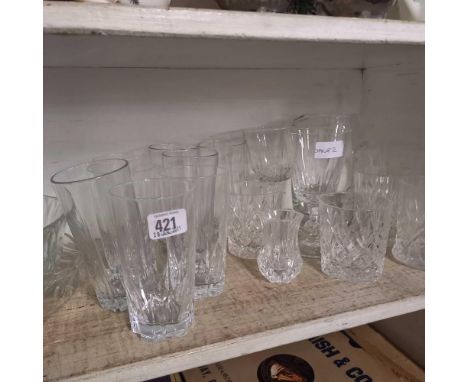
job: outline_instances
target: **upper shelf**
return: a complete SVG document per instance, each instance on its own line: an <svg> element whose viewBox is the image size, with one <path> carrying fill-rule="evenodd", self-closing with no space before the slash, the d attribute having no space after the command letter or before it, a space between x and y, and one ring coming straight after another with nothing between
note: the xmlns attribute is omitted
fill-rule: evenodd
<svg viewBox="0 0 468 382"><path fill-rule="evenodd" d="M424 24L404 21L348 18L302 15L211 10L178 8L163 10L132 6L46 1L44 5L44 32L56 34L87 34L133 36L151 36L254 40L327 42L395 44L424 44Z"/></svg>
<svg viewBox="0 0 468 382"><path fill-rule="evenodd" d="M82 291L74 296L71 301L44 323L44 380L49 381L88 381L136 382L184 370L316 336L419 310L424 308L424 273L386 260L383 278L375 284L339 282L326 277L318 270L320 266L307 259L298 278L289 284L271 284L264 280L258 272L255 261L243 260L228 255L225 292L221 296L195 302L195 322L185 336L157 343L140 339L129 330L128 313L114 313L102 310L94 299Z"/></svg>

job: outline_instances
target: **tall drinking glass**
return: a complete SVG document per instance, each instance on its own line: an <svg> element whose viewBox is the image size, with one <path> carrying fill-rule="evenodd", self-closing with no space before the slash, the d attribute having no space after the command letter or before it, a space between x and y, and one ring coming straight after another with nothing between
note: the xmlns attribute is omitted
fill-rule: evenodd
<svg viewBox="0 0 468 382"><path fill-rule="evenodd" d="M196 147L198 148L183 149L164 151L162 157L163 168L167 168L181 166L198 166L211 167L214 171L218 165L219 156L217 151L215 149L200 147Z"/></svg>
<svg viewBox="0 0 468 382"><path fill-rule="evenodd" d="M288 130L290 123L285 121L271 123L258 128L245 130L244 132L248 148L249 157L253 172L260 181L271 182L278 182L286 180L290 178L291 172L290 143L289 141Z"/></svg>
<svg viewBox="0 0 468 382"><path fill-rule="evenodd" d="M391 201L382 197L371 202L365 195L350 193L332 193L319 196L321 259L321 268L324 273L334 278L355 282L375 281L382 275L390 225L391 211Z"/></svg>
<svg viewBox="0 0 468 382"><path fill-rule="evenodd" d="M395 243L392 250L393 257L400 262L411 267L424 270L425 266L425 206L424 183L424 176L401 178L398 183L398 191L396 213L396 234Z"/></svg>
<svg viewBox="0 0 468 382"><path fill-rule="evenodd" d="M162 170L163 166L162 159L162 155L164 151L183 150L189 149L196 148L196 145L179 143L154 143L148 147L149 152L150 154L150 158L152 163L159 172Z"/></svg>
<svg viewBox="0 0 468 382"><path fill-rule="evenodd" d="M83 163L63 170L52 176L51 181L62 206L63 211L76 244L79 251L84 258L84 264L100 305L105 309L116 311L121 311L127 309L125 291L121 282L119 267L116 257L117 251L115 240L115 228L110 204L107 194L109 189L116 184L131 180L127 161L123 159L104 159Z"/></svg>
<svg viewBox="0 0 468 382"><path fill-rule="evenodd" d="M248 159L247 161L248 154L246 141L241 130L234 132L224 133L209 138L203 141L198 145L202 147L214 149L219 153L219 166L227 170L227 173L231 184L247 179L249 174Z"/></svg>
<svg viewBox="0 0 468 382"><path fill-rule="evenodd" d="M110 159L120 158L127 160L130 173L132 180L148 177L152 177L154 167L151 161L150 152L147 147L141 147L135 149L103 155L93 158L93 160ZM93 171L93 167L91 166L89 171ZM99 174L99 168L98 171Z"/></svg>
<svg viewBox="0 0 468 382"><path fill-rule="evenodd" d="M219 167L214 173L212 167L196 166L182 166L180 167L171 167L164 170L164 176L174 179L184 179L192 181L196 187L194 197L196 208L195 228L196 232L196 247L195 298L213 297L222 293L224 288L225 272L225 259L227 248L227 196L228 178L225 171Z"/></svg>
<svg viewBox="0 0 468 382"><path fill-rule="evenodd" d="M185 180L161 178L128 182L114 186L109 192L112 204L116 228L116 237L119 248L119 259L121 266L124 286L127 294L130 322L132 331L148 339L161 340L169 337L184 335L193 321L193 305L195 262L194 250L196 229L194 225L193 183Z"/></svg>
<svg viewBox="0 0 468 382"><path fill-rule="evenodd" d="M350 116L324 115L304 115L295 120L292 127L289 131L289 137L291 146L293 203L294 209L305 215L299 233L299 241L303 257L320 257L319 221L318 205L318 196L325 193L344 191L350 187L351 181L352 152L351 129L356 117Z"/></svg>
<svg viewBox="0 0 468 382"><path fill-rule="evenodd" d="M256 259L260 250L263 246L263 230L262 215L271 210L279 210L284 208L286 204L285 195L284 191L286 182L275 182L269 183L256 180L248 180L241 182L235 183L229 193L229 204L230 214L228 228L228 249L231 254L238 257L248 259Z"/></svg>

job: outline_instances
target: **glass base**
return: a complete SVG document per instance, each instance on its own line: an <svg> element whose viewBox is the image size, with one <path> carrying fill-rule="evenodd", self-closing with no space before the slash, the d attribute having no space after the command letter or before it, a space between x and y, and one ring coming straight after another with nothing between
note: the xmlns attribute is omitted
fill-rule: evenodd
<svg viewBox="0 0 468 382"><path fill-rule="evenodd" d="M294 266L285 270L283 269L273 269L263 262L258 262L259 271L269 282L274 283L289 283L298 276L301 271L302 267L302 259L299 258L299 261L295 261Z"/></svg>
<svg viewBox="0 0 468 382"><path fill-rule="evenodd" d="M330 277L343 281L354 282L375 282L382 276L384 263L383 260L379 261L374 261L370 260L365 264L352 264L349 266L345 266L340 262L327 261L327 259L322 256L321 261L321 266L322 272ZM363 261L358 260L358 262L363 263Z"/></svg>
<svg viewBox="0 0 468 382"><path fill-rule="evenodd" d="M425 270L425 261L424 254L410 254L403 252L401 252L394 246L391 252L391 258L397 262L409 267L420 270Z"/></svg>
<svg viewBox="0 0 468 382"><path fill-rule="evenodd" d="M228 252L233 255L240 258L245 259L253 259L253 260L257 259L258 255L258 251L254 248L252 248L244 246L240 246L232 241L228 239Z"/></svg>
<svg viewBox="0 0 468 382"><path fill-rule="evenodd" d="M108 298L107 296L96 294L99 304L103 309L108 310L115 312L120 312L125 311L128 309L127 304L127 300L126 296L120 297Z"/></svg>
<svg viewBox="0 0 468 382"><path fill-rule="evenodd" d="M206 298L219 296L224 290L224 280L218 283L217 283L202 285L195 285L195 294L194 296L195 300Z"/></svg>
<svg viewBox="0 0 468 382"><path fill-rule="evenodd" d="M157 341L161 341L173 337L178 337L182 336L186 334L189 327L193 324L194 320L194 316L193 312L191 312L186 314L184 318L179 322L174 324L156 325L158 324L151 325L138 322L137 317L130 317L130 323L132 331L137 334L144 338L151 340Z"/></svg>

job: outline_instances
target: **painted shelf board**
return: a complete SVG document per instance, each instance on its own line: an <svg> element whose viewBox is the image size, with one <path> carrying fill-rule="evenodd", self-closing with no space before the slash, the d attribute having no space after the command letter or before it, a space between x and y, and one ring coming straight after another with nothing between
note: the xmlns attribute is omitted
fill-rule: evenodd
<svg viewBox="0 0 468 382"><path fill-rule="evenodd" d="M98 307L95 299L85 289L81 290L58 312L44 323L44 381L140 381L270 348L327 333L419 310L424 309L424 273L387 261L383 278L375 284L362 283L354 284L333 280L324 276L316 263L306 260L301 274L289 285L276 285L266 282L257 271L256 262L241 260L228 255L226 289L222 296L197 302L195 310L196 321L186 336L156 343L143 340L130 332L127 314L107 312Z"/></svg>
<svg viewBox="0 0 468 382"><path fill-rule="evenodd" d="M123 5L45 1L44 6L44 29L45 33L119 35L130 36L194 37L251 40L317 41L326 42L354 42L420 44L424 44L424 23L390 20L381 20L302 15L248 12L238 12L202 9L176 8L165 10Z"/></svg>

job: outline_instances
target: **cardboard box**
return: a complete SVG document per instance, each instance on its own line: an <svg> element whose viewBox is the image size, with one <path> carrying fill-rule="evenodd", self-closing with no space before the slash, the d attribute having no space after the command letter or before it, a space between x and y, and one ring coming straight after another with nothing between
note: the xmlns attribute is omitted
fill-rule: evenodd
<svg viewBox="0 0 468 382"><path fill-rule="evenodd" d="M379 358L374 356L346 331L342 331L267 350L185 371L172 376L176 382L352 382L381 382L402 382L401 376ZM157 379L151 382L165 382Z"/></svg>

